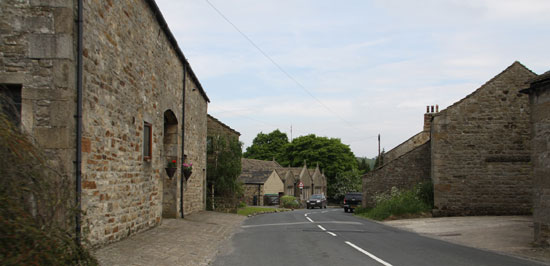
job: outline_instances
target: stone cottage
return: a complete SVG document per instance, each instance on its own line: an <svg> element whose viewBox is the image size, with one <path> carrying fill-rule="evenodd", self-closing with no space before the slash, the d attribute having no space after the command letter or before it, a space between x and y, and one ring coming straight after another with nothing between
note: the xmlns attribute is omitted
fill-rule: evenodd
<svg viewBox="0 0 550 266"><path fill-rule="evenodd" d="M264 205L264 195L269 194L278 194L284 192L284 185L281 176L278 174L283 167L275 161L268 161L244 158L241 159L242 167L241 175L237 179L244 184L244 191L243 200L249 205Z"/></svg>
<svg viewBox="0 0 550 266"><path fill-rule="evenodd" d="M372 205L372 196L378 193L387 192L393 186L406 189L423 180L431 180L434 185L434 194L435 200L434 215L476 215L499 214L522 214L529 213L532 203L531 178L529 174L530 135L528 99L518 91L525 87L526 82L537 75L518 62L514 62L512 65L463 99L441 111L430 109L425 116L424 130L420 133L389 152L391 160L385 158L383 166L363 176L364 206Z"/></svg>
<svg viewBox="0 0 550 266"><path fill-rule="evenodd" d="M0 30L2 37L0 48L0 84L20 97L21 127L31 134L52 159L65 169L67 175L74 176L79 207L83 212L78 217L77 234L96 246L115 241L160 224L163 217L177 218L204 209L205 200L207 109L208 97L175 40L154 0L119 1L41 0L19 1L0 1ZM193 163L192 175L187 179L182 177L182 162ZM176 161L177 171L173 177L168 177L165 169L171 161Z"/></svg>
<svg viewBox="0 0 550 266"><path fill-rule="evenodd" d="M550 246L550 71L531 81L530 87L522 91L529 94L530 101L531 117L532 146L531 157L533 169L532 174L533 178L534 210L533 216L534 222L534 233L535 243L545 246Z"/></svg>
<svg viewBox="0 0 550 266"><path fill-rule="evenodd" d="M303 167L290 167L282 169L279 171L284 183L285 191L285 195L290 195L295 197L303 201L307 200L312 194L322 194L326 195L327 184L326 181L326 176L320 170L318 164L315 169L308 169L305 161ZM303 188L301 190L299 187L300 181L303 185Z"/></svg>

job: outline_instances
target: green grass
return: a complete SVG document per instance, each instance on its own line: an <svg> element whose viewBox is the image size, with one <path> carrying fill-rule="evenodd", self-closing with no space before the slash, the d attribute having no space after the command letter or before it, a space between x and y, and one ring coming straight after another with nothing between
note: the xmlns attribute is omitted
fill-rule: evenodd
<svg viewBox="0 0 550 266"><path fill-rule="evenodd" d="M430 187L423 184L420 184L414 188L415 189L393 193L391 197L379 201L375 207L371 209L358 209L355 211L356 215L375 220L385 220L389 218L393 218L423 216L430 212L433 206L433 195L431 198L429 193L433 193L433 190L430 191Z"/></svg>
<svg viewBox="0 0 550 266"><path fill-rule="evenodd" d="M277 212L288 211L288 209L280 208L270 208L262 207L250 206L246 206L246 207L238 209L237 214L245 216L252 215L260 213L268 213Z"/></svg>

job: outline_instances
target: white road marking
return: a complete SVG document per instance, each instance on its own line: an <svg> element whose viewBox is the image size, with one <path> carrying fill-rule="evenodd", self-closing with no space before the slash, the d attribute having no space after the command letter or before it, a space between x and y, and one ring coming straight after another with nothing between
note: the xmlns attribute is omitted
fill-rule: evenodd
<svg viewBox="0 0 550 266"><path fill-rule="evenodd" d="M331 232L326 232L329 234L335 237L338 236L336 234Z"/></svg>
<svg viewBox="0 0 550 266"><path fill-rule="evenodd" d="M311 222L293 222L291 223L272 223L268 224L248 225L244 225L240 227L243 228L252 228L257 227L276 226L280 226L295 225L304 224L308 224ZM363 223L357 222L337 221L323 221L319 222L315 222L313 223L322 224L345 224L356 225L360 225Z"/></svg>
<svg viewBox="0 0 550 266"><path fill-rule="evenodd" d="M348 241L346 241L344 242L362 253L370 257L380 263L386 266L392 266L392 265L386 262L372 254L366 251L359 247Z"/></svg>
<svg viewBox="0 0 550 266"><path fill-rule="evenodd" d="M303 215L305 216L306 217L307 217L309 213L307 213Z"/></svg>
<svg viewBox="0 0 550 266"><path fill-rule="evenodd" d="M305 218L307 219L311 222L313 223L314 222L311 218L307 217Z"/></svg>
<svg viewBox="0 0 550 266"><path fill-rule="evenodd" d="M321 229L321 230L326 231L326 229L320 225L317 226Z"/></svg>

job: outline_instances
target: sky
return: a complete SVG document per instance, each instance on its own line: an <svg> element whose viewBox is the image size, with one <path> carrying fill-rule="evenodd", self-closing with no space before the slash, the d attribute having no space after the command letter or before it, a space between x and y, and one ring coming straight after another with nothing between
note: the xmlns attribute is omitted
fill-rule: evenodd
<svg viewBox="0 0 550 266"><path fill-rule="evenodd" d="M388 151L422 130L427 105L439 105L440 111L465 97L517 60L538 75L550 70L550 0L373 0L156 0L172 32L209 98L208 113L239 132L245 149L249 146L259 132L268 133L278 129L288 135L289 139L309 134L340 139L359 157L375 157L378 152L377 134L381 134L381 147Z"/></svg>

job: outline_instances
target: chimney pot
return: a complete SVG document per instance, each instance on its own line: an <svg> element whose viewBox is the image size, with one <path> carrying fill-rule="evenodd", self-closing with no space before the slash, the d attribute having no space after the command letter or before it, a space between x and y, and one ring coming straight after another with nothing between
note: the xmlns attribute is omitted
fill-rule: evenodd
<svg viewBox="0 0 550 266"><path fill-rule="evenodd" d="M439 107L440 106L436 105L436 113L439 112Z"/></svg>
<svg viewBox="0 0 550 266"><path fill-rule="evenodd" d="M426 113L429 113L429 106L426 106Z"/></svg>
<svg viewBox="0 0 550 266"><path fill-rule="evenodd" d="M435 112L434 111L434 106L432 104L431 109L431 113Z"/></svg>

